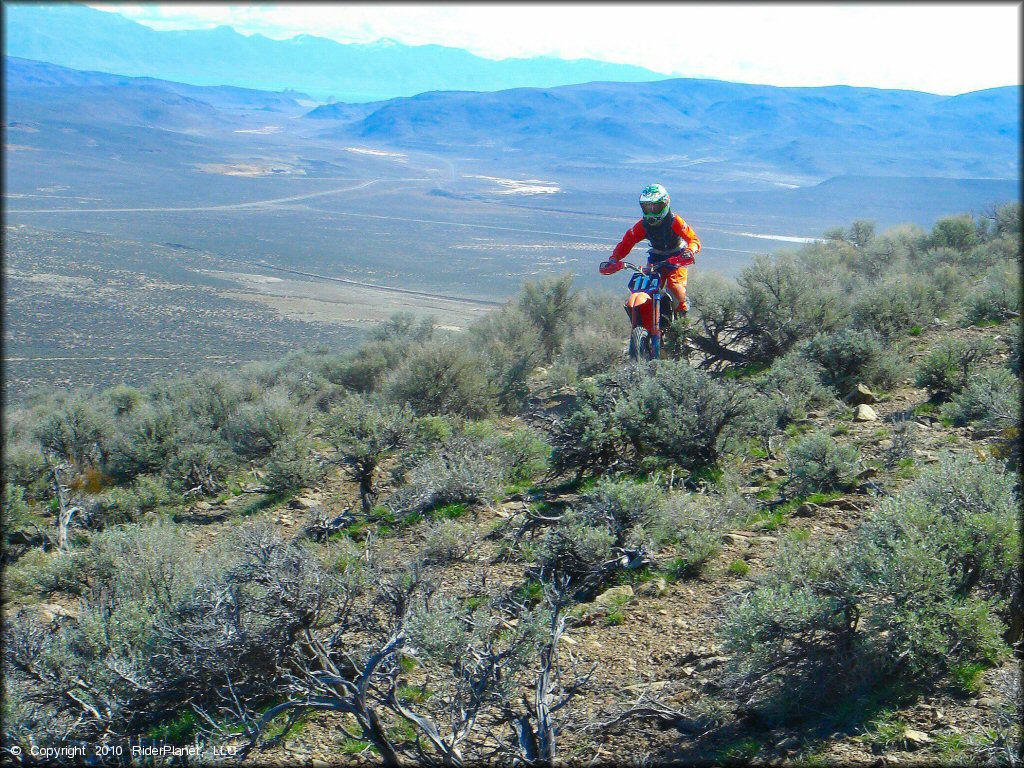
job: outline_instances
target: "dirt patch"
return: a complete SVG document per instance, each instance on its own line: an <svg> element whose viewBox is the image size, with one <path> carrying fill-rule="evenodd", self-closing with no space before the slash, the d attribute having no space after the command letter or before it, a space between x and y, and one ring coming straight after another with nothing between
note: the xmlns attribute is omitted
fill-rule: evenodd
<svg viewBox="0 0 1024 768"><path fill-rule="evenodd" d="M203 163L195 166L200 172L230 176L253 177L259 177L277 175L306 175L305 170L288 163L272 162L254 162L250 163Z"/></svg>

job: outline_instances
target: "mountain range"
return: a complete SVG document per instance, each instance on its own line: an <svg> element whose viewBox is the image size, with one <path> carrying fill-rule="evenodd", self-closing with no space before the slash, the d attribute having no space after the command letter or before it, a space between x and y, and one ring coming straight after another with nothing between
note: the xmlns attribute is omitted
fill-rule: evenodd
<svg viewBox="0 0 1024 768"><path fill-rule="evenodd" d="M307 92L322 100L370 101L412 95L430 90L497 90L525 86L545 87L594 81L651 81L667 77L644 68L585 59L574 60L540 57L496 61L476 56L464 50L436 45L408 46L389 39L367 44L345 44L312 35L301 35L285 40L274 40L259 34L245 36L226 26L205 30L157 31L115 13L99 11L80 4L56 4L4 3L6 55L49 62L78 69L151 77L198 85L230 85L267 90L293 89Z"/></svg>
<svg viewBox="0 0 1024 768"><path fill-rule="evenodd" d="M682 78L648 83L600 83L491 92L432 92L380 102L313 106L304 94L269 92L231 87L209 87L75 70L7 56L5 82L10 118L56 120L83 125L148 126L166 130L219 133L244 127L237 120L275 122L277 129L330 141L410 148L527 167L587 162L614 165L662 166L667 171L718 175L742 166L746 173L796 177L812 183L840 175L1016 179L1020 172L1020 87L1010 86L949 97L919 92L846 87L790 88Z"/></svg>
<svg viewBox="0 0 1024 768"><path fill-rule="evenodd" d="M802 88L742 84L702 79L676 79L645 83L593 83L546 89L517 89L491 93L435 92L389 101L354 121L346 105L325 105L310 112L310 118L338 118L338 133L403 146L469 151L490 150L593 160L694 165L746 163L749 167L826 177L843 174L922 175L1013 178L1019 175L1020 87L1010 86L949 97L919 92L842 86Z"/></svg>

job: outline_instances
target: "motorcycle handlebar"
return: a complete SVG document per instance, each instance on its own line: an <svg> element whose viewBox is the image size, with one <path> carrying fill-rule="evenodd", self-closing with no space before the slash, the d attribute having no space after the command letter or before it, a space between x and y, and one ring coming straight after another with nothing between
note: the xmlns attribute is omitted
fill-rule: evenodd
<svg viewBox="0 0 1024 768"><path fill-rule="evenodd" d="M656 271L667 266L679 266L668 264L664 261L646 265L647 266L639 266L627 261L618 262L623 266L643 274L649 274L653 271Z"/></svg>

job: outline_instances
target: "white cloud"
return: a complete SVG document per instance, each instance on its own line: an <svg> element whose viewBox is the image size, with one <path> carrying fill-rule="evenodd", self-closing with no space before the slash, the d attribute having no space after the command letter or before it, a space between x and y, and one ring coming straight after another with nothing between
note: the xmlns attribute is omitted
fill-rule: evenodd
<svg viewBox="0 0 1024 768"><path fill-rule="evenodd" d="M590 58L638 65L666 74L794 86L841 84L922 90L948 94L1019 83L1020 4L714 4L353 4L184 4L91 5L98 9L114 11L158 29L210 27L225 23L246 34L260 33L278 40L309 33L344 42L369 42L388 37L407 44L438 44L462 48L489 58L551 55L566 58Z"/></svg>

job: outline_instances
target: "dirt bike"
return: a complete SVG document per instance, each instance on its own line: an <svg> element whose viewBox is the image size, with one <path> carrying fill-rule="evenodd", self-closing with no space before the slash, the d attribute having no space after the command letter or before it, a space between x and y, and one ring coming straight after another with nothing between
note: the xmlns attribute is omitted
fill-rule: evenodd
<svg viewBox="0 0 1024 768"><path fill-rule="evenodd" d="M634 271L628 283L630 294L624 305L632 327L628 350L629 359L633 362L658 359L661 351L663 333L676 318L672 308L673 300L661 280L660 271L665 265L665 261L640 267L624 260L621 265ZM684 339L680 350L685 356L687 349ZM669 322L663 324L663 317ZM672 266L680 266L669 261ZM692 263L692 259L686 265Z"/></svg>

